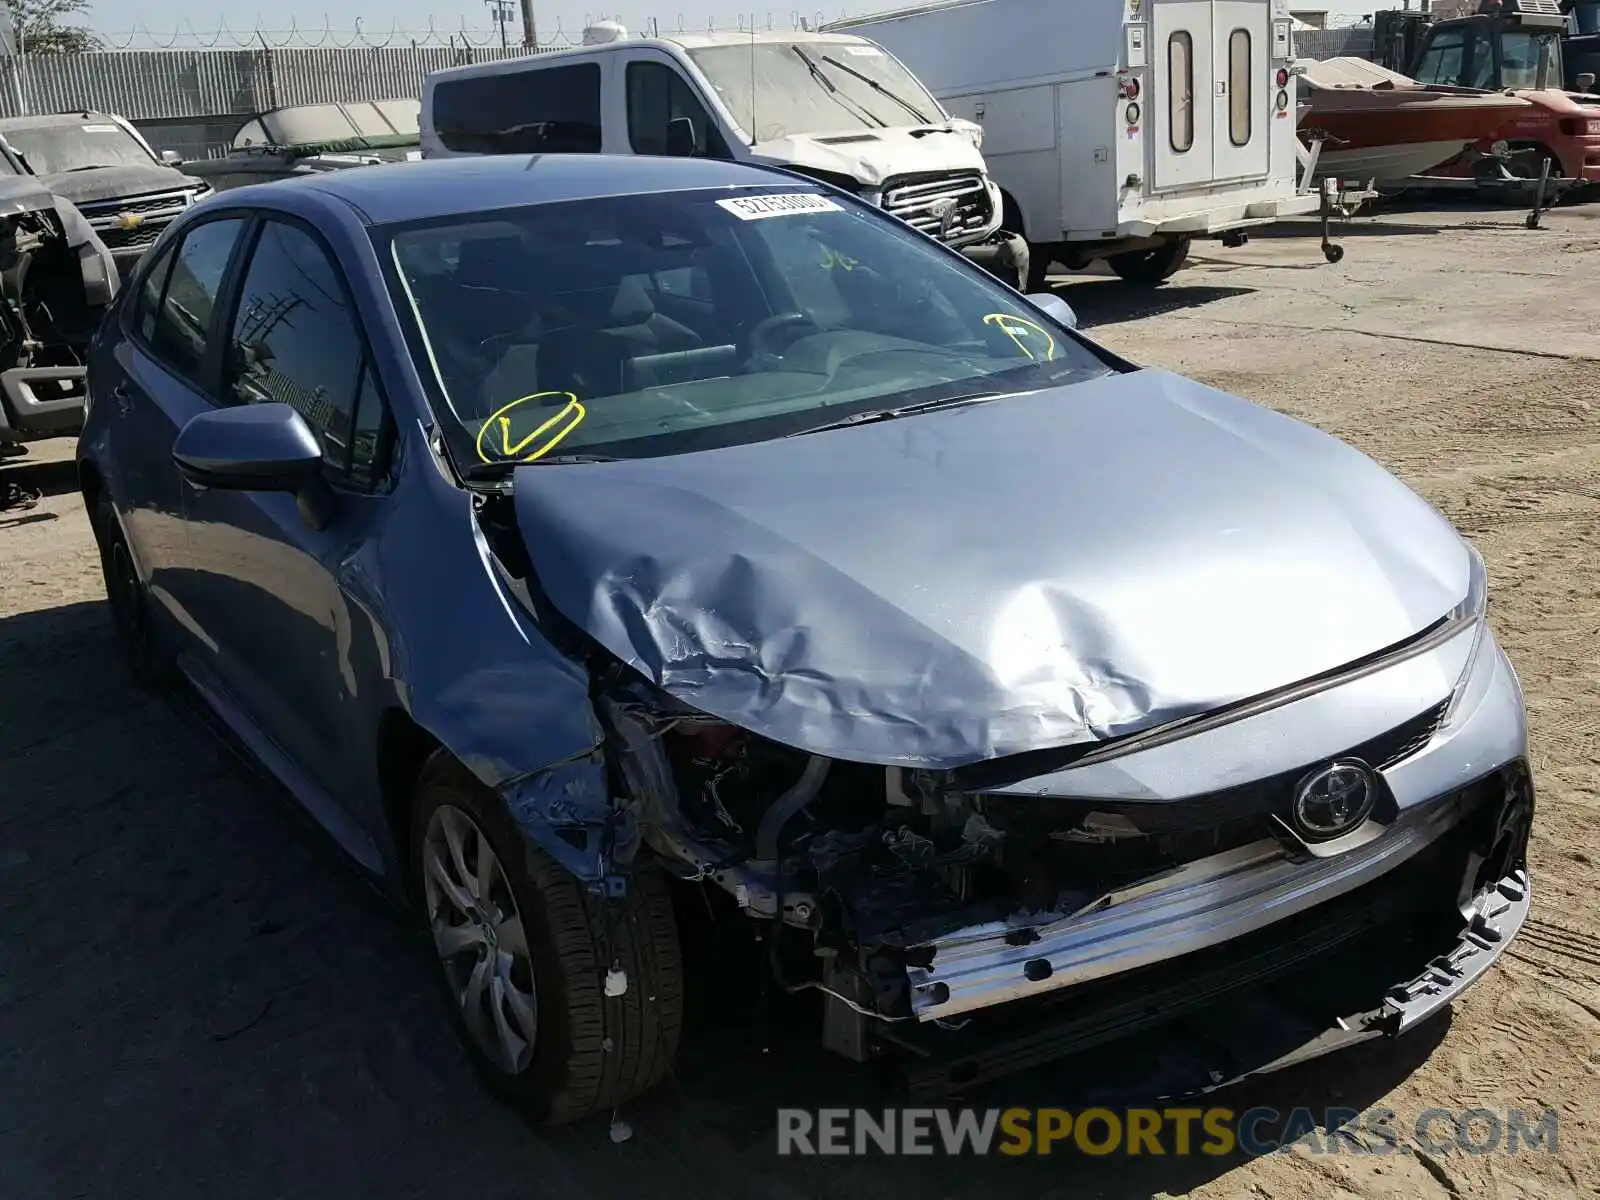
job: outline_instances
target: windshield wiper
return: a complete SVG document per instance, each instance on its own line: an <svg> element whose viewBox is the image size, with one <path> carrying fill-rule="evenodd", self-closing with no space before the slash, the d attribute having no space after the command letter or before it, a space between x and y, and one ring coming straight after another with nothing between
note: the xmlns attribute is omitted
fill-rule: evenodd
<svg viewBox="0 0 1600 1200"><path fill-rule="evenodd" d="M869 110L852 101L848 101L841 95L838 87L803 49L797 44L790 47L806 66L813 79L824 87L829 96L859 119L866 118L881 128L887 127L887 123L879 118Z"/></svg>
<svg viewBox="0 0 1600 1200"><path fill-rule="evenodd" d="M1011 394L1003 391L982 391L895 407L862 411L822 424L808 427L787 435L791 437L804 436L813 433L896 419L940 409L969 405Z"/></svg>
<svg viewBox="0 0 1600 1200"><path fill-rule="evenodd" d="M492 482L506 480L519 466L564 465L587 463L602 463L620 461L616 457L589 453L571 453L567 454L550 454L527 462L507 461L471 464L462 469L461 475L469 482Z"/></svg>
<svg viewBox="0 0 1600 1200"><path fill-rule="evenodd" d="M878 81L851 67L830 55L822 55L822 61L831 64L863 82L876 92L885 96L898 104L907 111L920 123L931 123L930 119L908 101Z"/></svg>

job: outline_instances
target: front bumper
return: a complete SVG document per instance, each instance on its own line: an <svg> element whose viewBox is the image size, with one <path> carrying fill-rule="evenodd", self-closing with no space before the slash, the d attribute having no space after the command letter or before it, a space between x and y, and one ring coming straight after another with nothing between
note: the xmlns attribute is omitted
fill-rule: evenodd
<svg viewBox="0 0 1600 1200"><path fill-rule="evenodd" d="M1020 235L997 230L979 241L955 248L965 257L1007 283L1022 289L1028 277L1030 257L1026 239Z"/></svg>
<svg viewBox="0 0 1600 1200"><path fill-rule="evenodd" d="M1185 738L1017 786L1017 795L1121 796L1120 804L1157 804L1163 781L1183 778L1194 792L1216 797L1241 780L1237 763L1251 763L1245 778L1262 779L1320 758L1353 754L1377 765L1388 808L1381 822L1309 851L1290 840L1253 840L1108 894L1075 912L1013 914L1008 919L956 929L926 943L927 956L908 968L919 1087L937 1090L1003 1074L1172 1021L1225 999L1234 1006L1286 975L1316 968L1331 972L1332 983L1289 988L1292 1013L1277 1023L1288 1032L1254 1065L1238 1065L1270 1041L1257 1025L1245 1033L1248 1051L1209 1067L1200 1086L1271 1070L1364 1040L1403 1033L1445 1008L1483 975L1522 928L1531 904L1525 853L1534 804L1522 694L1511 665L1481 623L1403 661L1279 708ZM1398 716L1408 742L1387 759L1341 749L1391 743ZM1358 968L1366 982L1321 1001ZM1413 737L1417 713L1439 721Z"/></svg>
<svg viewBox="0 0 1600 1200"><path fill-rule="evenodd" d="M73 435L81 429L85 412L85 367L13 368L0 373L0 443Z"/></svg>

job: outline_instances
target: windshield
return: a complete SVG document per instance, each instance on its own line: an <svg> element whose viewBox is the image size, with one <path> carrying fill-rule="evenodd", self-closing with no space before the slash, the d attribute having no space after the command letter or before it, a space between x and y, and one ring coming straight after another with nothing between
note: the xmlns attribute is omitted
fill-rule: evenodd
<svg viewBox="0 0 1600 1200"><path fill-rule="evenodd" d="M116 123L87 121L81 124L66 124L27 128L13 128L6 131L7 141L23 156L35 174L51 174L96 167L132 165L150 166L154 161L141 144Z"/></svg>
<svg viewBox="0 0 1600 1200"><path fill-rule="evenodd" d="M767 42L693 49L688 52L742 129L758 142L818 132L938 123L945 119L937 103L910 73L880 48L865 43L800 40L780 43Z"/></svg>
<svg viewBox="0 0 1600 1200"><path fill-rule="evenodd" d="M1562 87L1563 81L1560 41L1555 31L1537 33L1507 30L1501 37L1502 87L1508 89L1541 89Z"/></svg>
<svg viewBox="0 0 1600 1200"><path fill-rule="evenodd" d="M445 422L453 457L471 474L491 476L522 462L553 461L570 456L649 457L795 434L887 408L997 396L1078 381L1110 372L1093 352L998 282L893 219L848 200L790 186L780 188L703 190L578 201L374 230L379 253L391 260L397 306L414 314L413 349L424 377L434 379L455 422Z"/></svg>

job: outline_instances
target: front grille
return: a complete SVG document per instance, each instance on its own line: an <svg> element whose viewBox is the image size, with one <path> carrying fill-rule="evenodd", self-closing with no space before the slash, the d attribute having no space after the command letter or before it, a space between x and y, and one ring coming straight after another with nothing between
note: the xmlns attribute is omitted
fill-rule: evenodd
<svg viewBox="0 0 1600 1200"><path fill-rule="evenodd" d="M189 194L184 191L172 191L137 197L132 199L118 198L102 201L80 203L77 207L91 220L129 214L146 216L170 211L174 217L188 206Z"/></svg>
<svg viewBox="0 0 1600 1200"><path fill-rule="evenodd" d="M1091 813L1124 817L1146 837L1124 843L1124 853L1132 857L1127 869L1134 873L1176 865L1251 842L1274 833L1274 816L1287 820L1295 786L1322 763L1314 761L1275 775L1217 791L1167 802L1131 801L1033 796L985 796L985 812L995 824L1008 829L1027 828L1041 833L1075 828ZM1437 731L1448 703L1443 702L1374 738L1321 761L1357 759L1377 770L1388 769L1423 749ZM1096 846L1093 853L1104 854L1108 847Z"/></svg>
<svg viewBox="0 0 1600 1200"><path fill-rule="evenodd" d="M1424 748L1438 731L1448 705L1445 701L1391 730L1352 749L1346 757L1356 758L1379 770L1388 769Z"/></svg>
<svg viewBox="0 0 1600 1200"><path fill-rule="evenodd" d="M982 231L993 219L993 206L981 173L964 172L953 174L902 176L889 180L884 187L882 205L883 209L930 236L952 240L964 234ZM945 200L954 202L954 212L946 225L943 220Z"/></svg>
<svg viewBox="0 0 1600 1200"><path fill-rule="evenodd" d="M132 228L126 228L116 225L101 228L96 231L107 248L111 250L142 248L152 245L170 222L170 218L163 220L146 221Z"/></svg>

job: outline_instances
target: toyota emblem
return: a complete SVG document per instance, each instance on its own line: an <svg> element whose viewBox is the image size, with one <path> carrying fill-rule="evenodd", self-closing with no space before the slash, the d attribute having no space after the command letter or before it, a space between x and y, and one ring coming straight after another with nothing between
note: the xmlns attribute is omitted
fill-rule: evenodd
<svg viewBox="0 0 1600 1200"><path fill-rule="evenodd" d="M1296 832L1308 842L1321 842L1338 838L1360 827L1372 813L1377 799L1376 785L1370 770L1359 762L1337 762L1319 769L1300 782L1293 795L1292 816Z"/></svg>

